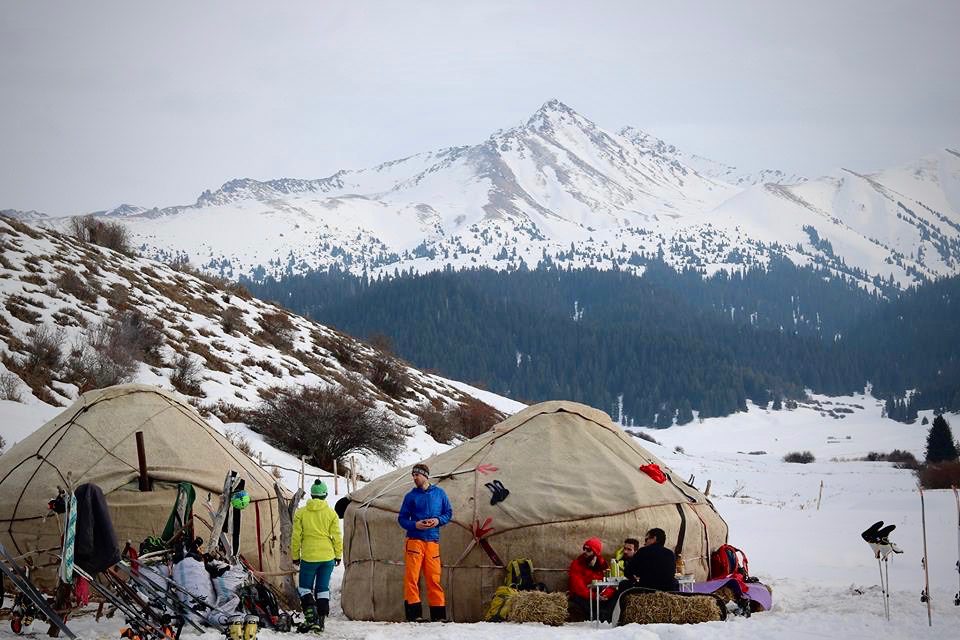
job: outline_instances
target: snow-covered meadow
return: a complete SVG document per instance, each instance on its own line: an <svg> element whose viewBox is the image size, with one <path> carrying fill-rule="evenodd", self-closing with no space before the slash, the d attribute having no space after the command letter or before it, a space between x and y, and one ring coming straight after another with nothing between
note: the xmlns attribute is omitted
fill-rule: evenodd
<svg viewBox="0 0 960 640"><path fill-rule="evenodd" d="M774 589L774 609L754 616L692 626L660 625L594 628L585 622L552 629L539 625L489 624L404 624L349 621L342 615L339 600L342 567L334 571L333 612L323 636L333 638L432 638L445 639L505 637L515 640L595 637L612 639L759 638L953 638L960 627L960 607L952 606L960 581L955 565L958 559L958 520L952 492L926 491L928 544L934 627L927 627L926 607L918 599L923 583L919 495L911 472L891 465L854 460L872 451L908 450L921 457L928 427L919 424L905 425L881 418L881 404L869 396L832 398L814 397L793 411L770 411L751 406L750 412L663 430L645 430L662 444L642 443L685 479L692 476L701 490L709 479L714 503L730 525L730 542L748 553L751 571ZM884 620L877 562L858 534L877 519L898 525L891 537L905 551L890 560L891 621ZM0 415L9 444L57 413L41 404L29 405L0 401ZM299 461L266 445L242 425L217 425L245 436L267 462L298 469ZM83 638L116 638L117 621L95 624L90 616L82 616L71 623ZM783 463L782 455L797 450L813 452L817 461L807 465ZM520 405L485 394L483 399L506 411L516 411ZM299 481L296 472L284 472L283 482L294 488ZM427 442L412 444L425 456L432 452ZM281 635L262 629L259 637L270 640ZM960 416L947 416L955 430L960 426ZM342 481L339 494L330 496L331 503L347 491ZM211 640L217 636L212 631L202 636Z"/></svg>

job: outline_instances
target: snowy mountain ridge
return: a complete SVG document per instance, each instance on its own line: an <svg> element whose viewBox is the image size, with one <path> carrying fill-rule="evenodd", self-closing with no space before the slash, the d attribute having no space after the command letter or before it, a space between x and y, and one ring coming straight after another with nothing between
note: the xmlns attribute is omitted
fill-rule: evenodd
<svg viewBox="0 0 960 640"><path fill-rule="evenodd" d="M960 273L960 153L947 149L900 168L872 173L841 170L813 181L772 169L751 174L682 150L631 126L610 133L558 100L551 100L520 125L496 132L479 144L430 151L359 170L343 170L321 179L231 180L215 191L205 191L193 205L149 209L128 205L96 213L125 223L144 254L163 260L187 259L207 272L230 278L298 273L334 265L356 272L426 271L487 265L501 270L535 265L546 259L577 266L642 270L643 257L658 255L676 267L693 266L704 270L739 269L781 255L798 264L816 263L865 283L881 279L902 284ZM44 223L63 229L67 223L61 218Z"/></svg>

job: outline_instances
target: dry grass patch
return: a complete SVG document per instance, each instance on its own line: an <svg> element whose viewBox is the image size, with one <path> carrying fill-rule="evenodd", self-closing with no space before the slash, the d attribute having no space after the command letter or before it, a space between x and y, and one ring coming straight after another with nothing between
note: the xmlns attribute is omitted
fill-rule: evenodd
<svg viewBox="0 0 960 640"><path fill-rule="evenodd" d="M61 269L55 282L60 290L71 295L80 300L91 303L96 301L99 295L98 287L87 281L82 278L73 271L68 269Z"/></svg>
<svg viewBox="0 0 960 640"><path fill-rule="evenodd" d="M35 324L41 319L41 314L31 309L34 304L30 299L15 294L9 296L5 302L5 308L15 318L29 324Z"/></svg>

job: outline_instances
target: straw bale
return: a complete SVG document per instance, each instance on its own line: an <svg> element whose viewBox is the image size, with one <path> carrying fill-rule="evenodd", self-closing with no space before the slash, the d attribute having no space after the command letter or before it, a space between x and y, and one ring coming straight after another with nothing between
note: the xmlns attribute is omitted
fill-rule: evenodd
<svg viewBox="0 0 960 640"><path fill-rule="evenodd" d="M661 592L638 594L627 594L624 598L626 602L622 616L622 624L631 623L648 624L657 623L690 624L722 620L724 616L717 599L713 596L703 595L685 596Z"/></svg>
<svg viewBox="0 0 960 640"><path fill-rule="evenodd" d="M560 626L566 621L568 614L568 599L565 592L548 593L539 591L519 591L513 597L507 618L508 622L538 622L552 626Z"/></svg>

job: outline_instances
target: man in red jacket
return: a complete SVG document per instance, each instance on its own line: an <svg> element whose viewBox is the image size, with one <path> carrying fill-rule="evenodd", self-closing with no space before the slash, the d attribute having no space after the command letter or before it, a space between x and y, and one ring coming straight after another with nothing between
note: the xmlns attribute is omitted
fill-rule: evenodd
<svg viewBox="0 0 960 640"><path fill-rule="evenodd" d="M572 609L580 611L584 619L589 617L591 595L589 587L590 583L596 580L602 580L609 564L602 556L602 541L598 538L590 538L584 542L581 553L572 562L569 569L569 598ZM600 595L599 610L601 619L607 619L612 604L609 599L609 594L602 590Z"/></svg>

